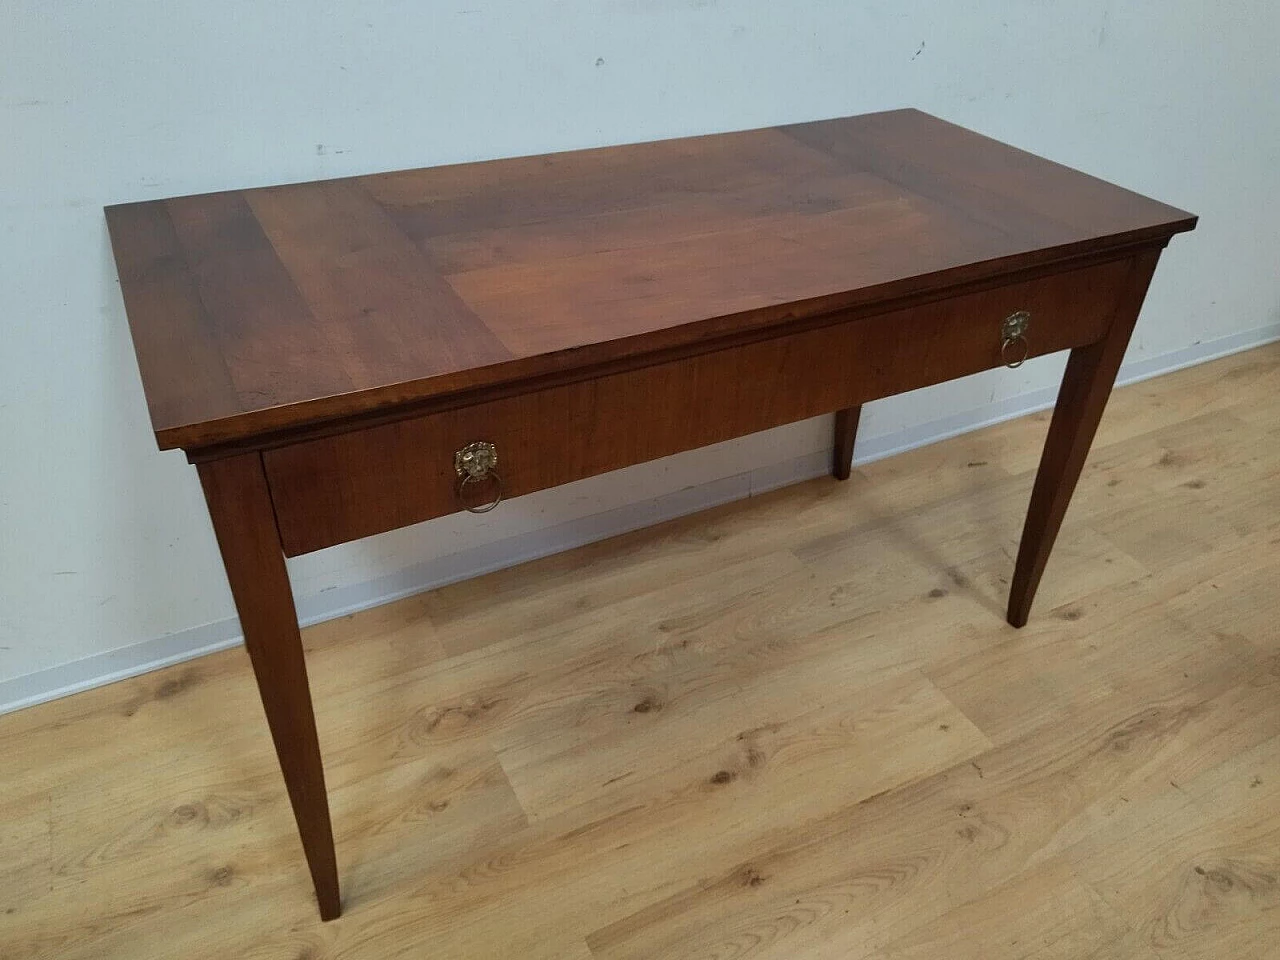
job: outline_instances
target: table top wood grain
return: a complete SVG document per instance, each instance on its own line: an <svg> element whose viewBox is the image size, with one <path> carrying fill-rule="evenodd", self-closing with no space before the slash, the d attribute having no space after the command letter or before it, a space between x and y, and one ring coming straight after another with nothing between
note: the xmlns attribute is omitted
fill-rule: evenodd
<svg viewBox="0 0 1280 960"><path fill-rule="evenodd" d="M865 307L1167 237L1195 226L1194 216L912 109L774 128L110 206L107 220L155 434L160 447L198 449L597 365L643 359L657 351L711 344L851 307Z"/></svg>

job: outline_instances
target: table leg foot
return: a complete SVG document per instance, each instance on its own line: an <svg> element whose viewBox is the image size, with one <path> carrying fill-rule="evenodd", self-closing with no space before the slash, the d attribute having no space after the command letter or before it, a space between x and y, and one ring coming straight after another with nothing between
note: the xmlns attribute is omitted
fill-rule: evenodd
<svg viewBox="0 0 1280 960"><path fill-rule="evenodd" d="M297 618L260 453L253 452L198 464L199 473L269 726L314 885L322 920L339 917L341 906L336 861L321 758Z"/></svg>
<svg viewBox="0 0 1280 960"><path fill-rule="evenodd" d="M1019 628L1027 623L1031 605L1114 383L1160 252L1156 250L1136 256L1131 277L1113 316L1108 332L1101 341L1071 350L1036 477L1011 585L1007 617L1009 624Z"/></svg>
<svg viewBox="0 0 1280 960"><path fill-rule="evenodd" d="M833 460L832 474L838 480L848 480L851 474L853 450L861 411L861 405L837 411L835 417Z"/></svg>

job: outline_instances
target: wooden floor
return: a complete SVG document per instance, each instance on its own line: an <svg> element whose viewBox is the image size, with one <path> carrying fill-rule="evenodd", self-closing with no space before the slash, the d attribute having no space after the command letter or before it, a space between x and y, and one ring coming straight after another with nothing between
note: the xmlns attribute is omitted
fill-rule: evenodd
<svg viewBox="0 0 1280 960"><path fill-rule="evenodd" d="M819 480L435 592L305 632L344 882L345 917L321 924L245 656L239 649L0 718L0 954L3 958L502 958L576 960L715 958L1280 958L1280 347L1271 346L1126 389L1114 397L1027 628L1016 632L1002 621L1007 580L1047 416L1034 416L865 467L848 484Z"/></svg>

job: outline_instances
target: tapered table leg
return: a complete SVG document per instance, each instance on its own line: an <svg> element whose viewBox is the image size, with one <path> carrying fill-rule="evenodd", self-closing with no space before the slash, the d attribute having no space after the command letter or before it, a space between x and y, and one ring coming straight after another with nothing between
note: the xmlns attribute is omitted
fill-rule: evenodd
<svg viewBox="0 0 1280 960"><path fill-rule="evenodd" d="M1100 341L1072 350L1062 381L1032 493L1011 586L1007 619L1016 628L1026 624L1035 594L1115 380L1159 256L1159 249L1136 256L1128 284L1115 311L1107 334Z"/></svg>
<svg viewBox="0 0 1280 960"><path fill-rule="evenodd" d="M337 869L322 764L296 613L260 453L254 452L199 464L198 469L283 776L311 873L322 919L333 919L341 913Z"/></svg>
<svg viewBox="0 0 1280 960"><path fill-rule="evenodd" d="M832 475L838 480L848 480L851 474L853 450L861 411L861 405L837 411L835 419Z"/></svg>

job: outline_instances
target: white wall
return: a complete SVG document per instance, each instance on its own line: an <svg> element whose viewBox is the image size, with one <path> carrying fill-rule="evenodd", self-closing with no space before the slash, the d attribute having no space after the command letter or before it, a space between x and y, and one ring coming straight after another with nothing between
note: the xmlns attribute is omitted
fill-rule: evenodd
<svg viewBox="0 0 1280 960"><path fill-rule="evenodd" d="M152 443L101 214L103 204L227 188L744 128L912 105L1198 212L1200 230L1175 240L1161 266L1129 358L1153 368L1276 335L1280 321L1280 60L1280 6L1269 0L1090 0L1062 5L1040 0L793 0L496 0L328 2L6 0L0 11L0 672L10 701L68 680L136 668L143 650L175 655L234 635L233 613L194 473L178 452L159 454ZM295 589L311 616L468 566L450 555L477 543L495 544L479 565L591 534L591 524L550 527L694 487L710 497L746 492L740 482L698 487L764 465L778 478L828 443L827 424L818 420L510 503L486 518L451 518L294 562ZM941 416L995 404L1005 412L1044 402L1061 366L1049 360L873 405L864 422L865 451L931 431ZM71 668L59 665L145 641L153 643Z"/></svg>

